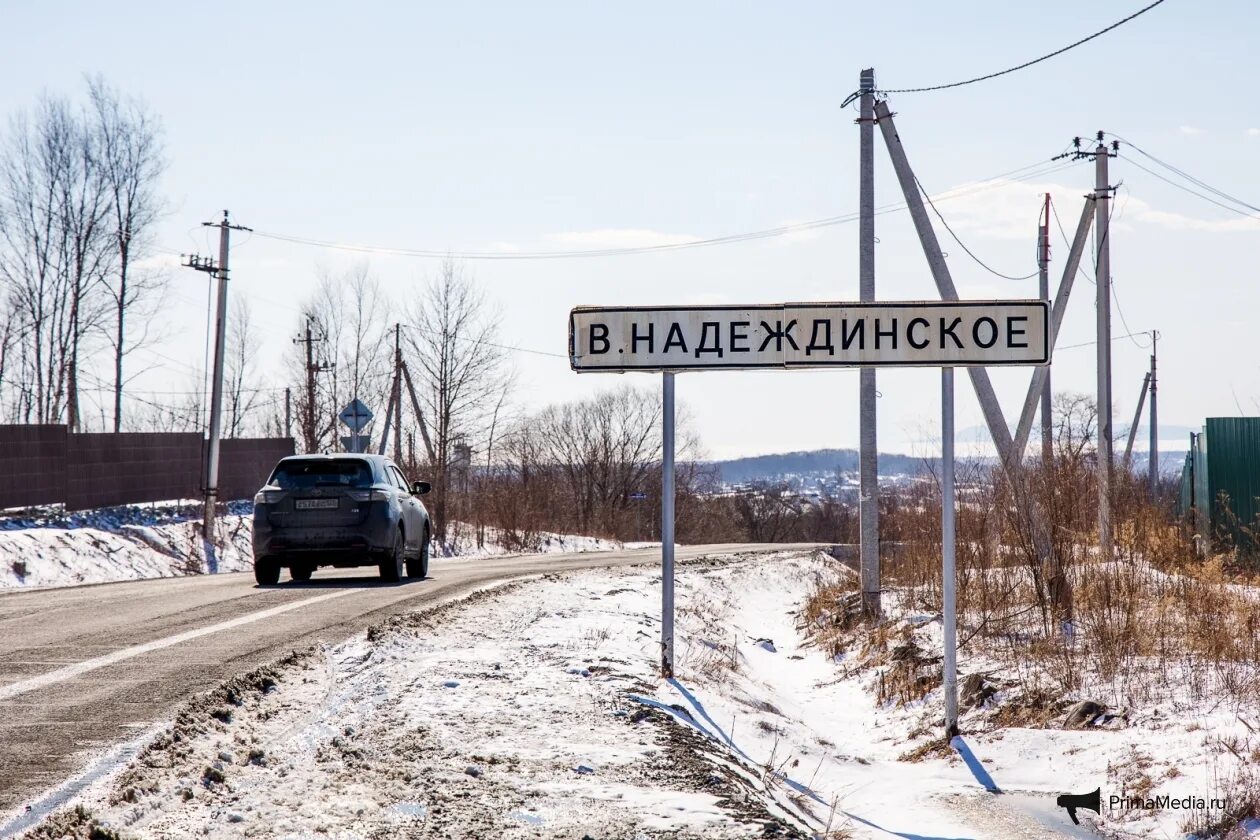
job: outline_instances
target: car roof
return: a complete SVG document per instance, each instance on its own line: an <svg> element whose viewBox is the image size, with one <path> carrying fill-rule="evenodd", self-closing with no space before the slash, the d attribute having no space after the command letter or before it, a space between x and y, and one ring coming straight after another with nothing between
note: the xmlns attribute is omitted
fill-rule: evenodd
<svg viewBox="0 0 1260 840"><path fill-rule="evenodd" d="M379 463L392 463L391 459L381 455L369 453L312 453L292 455L282 458L281 462L296 460L342 460L351 459L366 460Z"/></svg>

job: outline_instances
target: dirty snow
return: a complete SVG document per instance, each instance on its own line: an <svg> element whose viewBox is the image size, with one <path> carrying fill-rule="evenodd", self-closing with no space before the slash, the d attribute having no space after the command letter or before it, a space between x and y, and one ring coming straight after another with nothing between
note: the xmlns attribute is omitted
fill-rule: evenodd
<svg viewBox="0 0 1260 840"><path fill-rule="evenodd" d="M684 837L823 836L869 838L1185 837L1183 811L1110 812L1105 801L1138 751L1187 768L1183 776L1160 778L1153 791L1210 797L1213 781L1202 766L1205 739L1227 724L1228 708L1137 715L1120 729L1005 728L955 739L953 747L914 761L904 757L939 720L940 689L908 707L876 702L879 674L834 661L806 640L798 611L817 581L844 573L825 555L778 553L682 563L678 576L677 678L659 679L659 576L641 568L551 575L485 592L431 612L397 617L362 637L300 656L194 705L175 724L179 740L163 739L121 773L91 784L73 801L125 836L286 838L291 837ZM1054 798L1103 787L1103 815L1082 811L1075 827ZM917 621L930 634L940 619L922 615ZM58 830L83 818L62 812Z"/></svg>
<svg viewBox="0 0 1260 840"><path fill-rule="evenodd" d="M195 574L252 571L252 505L247 502L233 502L216 521L217 545L208 551L202 537L200 503L131 506L69 514L57 512L0 520L0 589L75 585ZM434 556L474 558L518 553L500 545L501 533L488 528L480 545L470 527L455 522L452 541L446 546L434 546ZM532 537L537 549L528 553L565 553L621 549L621 543L607 539L544 532Z"/></svg>

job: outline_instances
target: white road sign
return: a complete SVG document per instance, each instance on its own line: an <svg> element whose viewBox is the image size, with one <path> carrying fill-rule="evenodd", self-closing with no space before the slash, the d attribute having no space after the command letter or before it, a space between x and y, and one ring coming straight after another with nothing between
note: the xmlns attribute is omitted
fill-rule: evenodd
<svg viewBox="0 0 1260 840"><path fill-rule="evenodd" d="M577 307L569 315L571 368L579 372L835 367L846 366L967 366L1036 365L1049 363L1049 304L1040 300L1002 300L998 301L833 303L798 303L744 306L660 307Z"/></svg>

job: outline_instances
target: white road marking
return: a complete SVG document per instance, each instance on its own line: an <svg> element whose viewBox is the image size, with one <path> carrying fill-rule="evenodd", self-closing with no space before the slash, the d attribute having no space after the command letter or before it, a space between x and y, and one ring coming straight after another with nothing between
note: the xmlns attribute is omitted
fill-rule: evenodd
<svg viewBox="0 0 1260 840"><path fill-rule="evenodd" d="M9 700L22 695L147 653L176 645L197 638L248 624L307 606L349 594L355 590L345 589L246 614L233 619L122 649L23 680L0 687L0 701Z"/></svg>

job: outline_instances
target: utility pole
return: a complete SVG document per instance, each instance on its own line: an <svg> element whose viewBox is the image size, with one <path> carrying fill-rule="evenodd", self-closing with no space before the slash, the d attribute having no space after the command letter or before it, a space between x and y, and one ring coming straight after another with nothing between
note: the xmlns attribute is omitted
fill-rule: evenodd
<svg viewBox="0 0 1260 840"><path fill-rule="evenodd" d="M1099 508L1099 546L1101 557L1110 560L1114 553L1111 512L1113 467L1112 437L1111 328L1110 310L1111 294L1109 226L1112 192L1108 172L1108 160L1117 153L1119 142L1114 140L1110 151L1104 141L1104 132L1098 131L1096 148L1090 152L1080 151L1081 138L1074 138L1075 159L1092 157L1095 163L1096 295L1097 383L1097 457Z"/></svg>
<svg viewBox="0 0 1260 840"><path fill-rule="evenodd" d="M1130 428L1122 461L1126 474L1130 469L1132 449L1135 442L1137 431L1145 404L1152 374L1148 371L1145 375L1140 391L1136 410Z"/></svg>
<svg viewBox="0 0 1260 840"><path fill-rule="evenodd" d="M1149 491L1152 501L1157 497L1160 471L1159 464L1157 389L1157 344L1159 332L1152 330L1152 352L1150 357L1149 388L1149 463L1148 471Z"/></svg>
<svg viewBox="0 0 1260 840"><path fill-rule="evenodd" d="M1045 193L1043 213L1039 234L1038 264L1039 268L1039 297L1043 300L1050 301L1049 284L1049 261L1050 255L1049 232L1049 224L1051 209L1051 194ZM1050 465L1053 457L1052 444L1052 410L1051 401L1052 393L1049 366L1047 367L1040 397L1040 412L1042 447L1042 461L1043 467Z"/></svg>
<svg viewBox="0 0 1260 840"><path fill-rule="evenodd" d="M291 425L292 420L291 409L291 388L285 387L285 415L284 436L292 438Z"/></svg>
<svg viewBox="0 0 1260 840"><path fill-rule="evenodd" d="M312 336L311 317L307 316L304 334L294 339L292 343L305 345L305 364L307 383L307 397L304 415L303 430L304 445L307 453L313 453L317 448L316 419L316 377L318 373L333 369L334 364L327 365L316 363L314 357L314 344L325 340Z"/></svg>
<svg viewBox="0 0 1260 840"><path fill-rule="evenodd" d="M224 210L222 220L218 222L204 222L203 226L220 228L220 252L217 269L212 260L204 261L194 254L184 266L214 274L218 280L216 307L216 330L205 480L205 501L203 515L203 537L208 541L213 541L215 514L218 491L223 380L226 350L227 301L229 272L230 234L232 230L250 231L251 229L230 223L228 210Z"/></svg>
<svg viewBox="0 0 1260 840"><path fill-rule="evenodd" d="M401 402L402 390L402 364L400 332L401 328L400 324L396 323L395 328L395 347L394 420L394 459L397 464L402 464L402 439L401 435L402 415Z"/></svg>
<svg viewBox="0 0 1260 840"><path fill-rule="evenodd" d="M860 569L863 615L870 619L877 619L882 615L879 543L879 513L878 460L876 422L876 373L872 367L860 369L859 396L860 428L859 479L860 483ZM860 72L860 162L859 299L864 302L875 300L874 163L875 79L872 67Z"/></svg>

